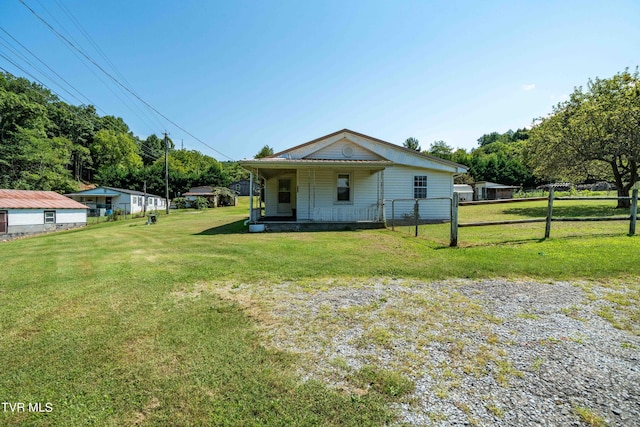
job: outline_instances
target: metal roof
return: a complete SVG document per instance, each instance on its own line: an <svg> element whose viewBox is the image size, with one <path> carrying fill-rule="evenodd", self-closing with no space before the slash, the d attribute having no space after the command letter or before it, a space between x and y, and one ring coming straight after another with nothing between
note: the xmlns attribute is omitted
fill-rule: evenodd
<svg viewBox="0 0 640 427"><path fill-rule="evenodd" d="M102 186L91 189L89 189L73 193L66 194L66 196L96 196L100 197L105 196L119 196L121 193L134 195L143 196L146 194L144 192L138 191L105 186ZM146 193L147 198L150 197L163 198L161 197L150 193Z"/></svg>
<svg viewBox="0 0 640 427"><path fill-rule="evenodd" d="M0 209L88 209L88 207L61 194L51 191L12 190L6 189L0 189Z"/></svg>

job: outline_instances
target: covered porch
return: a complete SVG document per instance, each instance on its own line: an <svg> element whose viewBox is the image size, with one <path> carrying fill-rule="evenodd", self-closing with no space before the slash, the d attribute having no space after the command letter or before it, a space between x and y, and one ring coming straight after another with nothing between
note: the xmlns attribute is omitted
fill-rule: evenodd
<svg viewBox="0 0 640 427"><path fill-rule="evenodd" d="M337 160L288 159L276 158L251 161L243 161L242 165L251 172L251 181L261 183L260 197L251 197L250 222L254 224L265 224L266 228L271 230L290 229L298 230L307 229L333 229L379 227L384 226L384 169L393 162L358 160L343 161Z"/></svg>

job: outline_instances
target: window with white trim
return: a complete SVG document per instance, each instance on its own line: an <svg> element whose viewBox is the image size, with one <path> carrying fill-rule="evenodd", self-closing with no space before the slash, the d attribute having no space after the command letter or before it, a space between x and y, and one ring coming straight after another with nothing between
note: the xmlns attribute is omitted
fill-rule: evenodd
<svg viewBox="0 0 640 427"><path fill-rule="evenodd" d="M56 212L54 211L44 211L44 220L45 224L55 224L56 222Z"/></svg>
<svg viewBox="0 0 640 427"><path fill-rule="evenodd" d="M423 175L418 176L414 176L414 198L419 199L427 199L427 176Z"/></svg>
<svg viewBox="0 0 640 427"><path fill-rule="evenodd" d="M347 173L337 173L337 202L349 202L352 200L351 187L351 174Z"/></svg>

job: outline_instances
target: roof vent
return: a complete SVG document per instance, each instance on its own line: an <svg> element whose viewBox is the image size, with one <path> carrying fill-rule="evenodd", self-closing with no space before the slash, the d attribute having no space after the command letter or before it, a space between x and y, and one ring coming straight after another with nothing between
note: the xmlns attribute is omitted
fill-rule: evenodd
<svg viewBox="0 0 640 427"><path fill-rule="evenodd" d="M349 158L353 156L354 155L354 151L353 147L349 145L345 145L342 150L344 157Z"/></svg>

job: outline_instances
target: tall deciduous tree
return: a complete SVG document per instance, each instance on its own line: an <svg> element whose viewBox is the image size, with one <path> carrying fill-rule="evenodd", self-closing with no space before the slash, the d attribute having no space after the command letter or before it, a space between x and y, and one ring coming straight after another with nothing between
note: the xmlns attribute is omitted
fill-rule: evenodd
<svg viewBox="0 0 640 427"><path fill-rule="evenodd" d="M428 153L443 159L451 160L453 155L453 147L449 146L445 141L440 140L438 141L434 141L430 146Z"/></svg>
<svg viewBox="0 0 640 427"><path fill-rule="evenodd" d="M142 167L142 160L139 154L139 148L132 136L126 133L118 133L114 131L106 129L102 129L95 134L94 141L91 145L90 149L94 159L99 168L103 166L112 167L118 167L124 169L130 169Z"/></svg>
<svg viewBox="0 0 640 427"><path fill-rule="evenodd" d="M266 157L270 156L274 154L274 152L273 148L268 145L266 145L253 157L257 159Z"/></svg>
<svg viewBox="0 0 640 427"><path fill-rule="evenodd" d="M530 154L536 173L542 176L577 181L587 178L608 178L601 173L608 169L607 177L614 180L620 197L628 197L630 188L639 180L640 154L640 76L637 69L633 74L626 70L608 79L599 79L589 80L586 90L581 87L576 88L568 100L557 105L550 116L541 119L532 130L528 143ZM629 207L629 200L619 200L618 207Z"/></svg>
<svg viewBox="0 0 640 427"><path fill-rule="evenodd" d="M410 149L418 151L421 151L421 146L420 148L419 140L413 137L408 137L403 144L404 147Z"/></svg>

